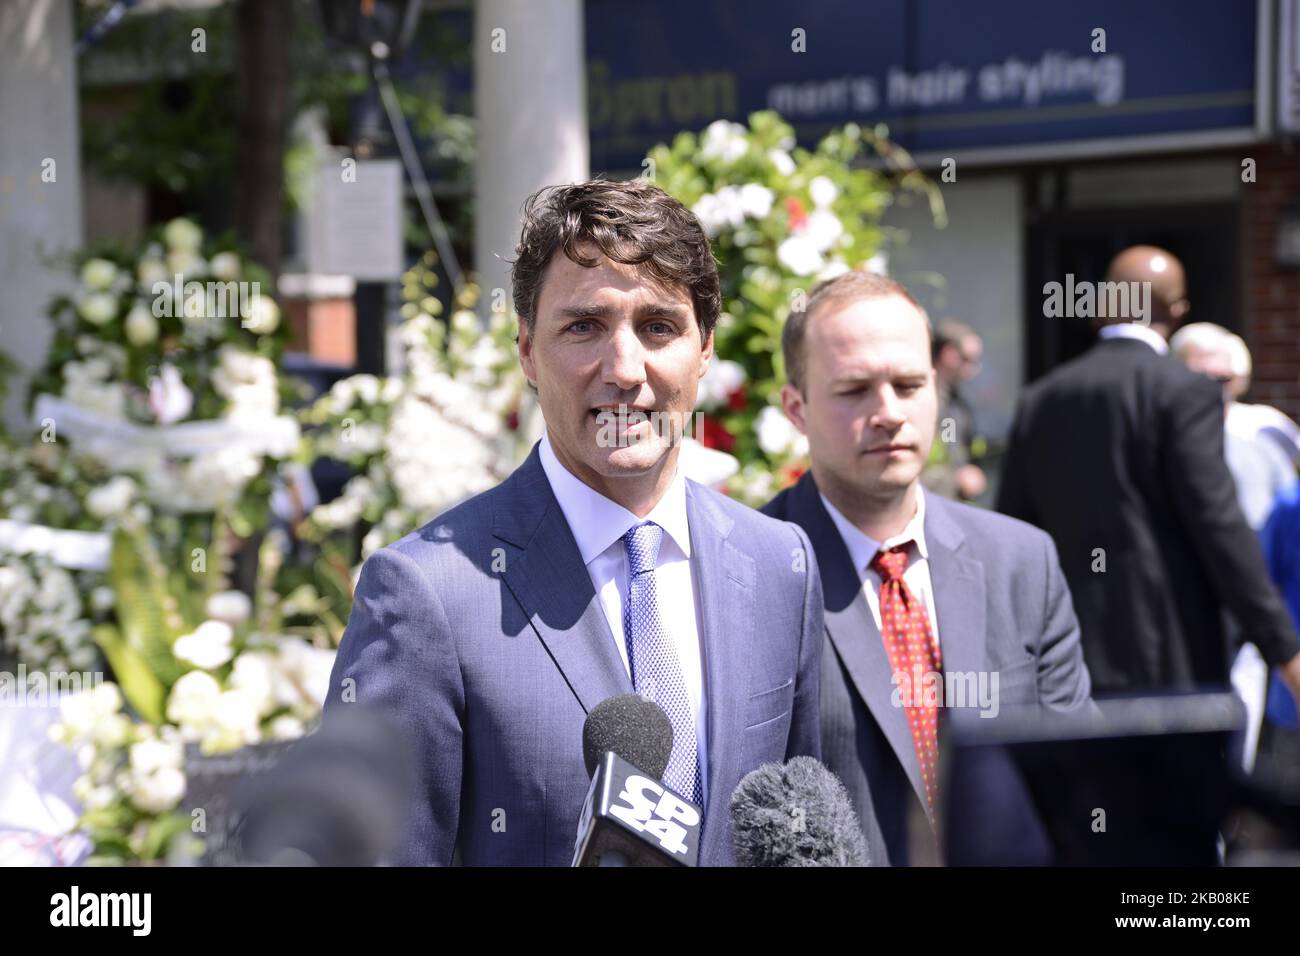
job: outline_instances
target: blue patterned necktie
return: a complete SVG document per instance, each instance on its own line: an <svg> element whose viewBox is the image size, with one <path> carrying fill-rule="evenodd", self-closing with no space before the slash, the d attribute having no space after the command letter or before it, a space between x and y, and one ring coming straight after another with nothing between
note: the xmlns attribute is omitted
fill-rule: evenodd
<svg viewBox="0 0 1300 956"><path fill-rule="evenodd" d="M624 607L623 622L635 692L654 701L667 713L673 728L673 749L662 781L672 789L702 807L702 782L700 778L694 716L680 660L660 612L657 593L655 571L664 529L652 522L645 522L629 529L623 537L628 560L628 592Z"/></svg>

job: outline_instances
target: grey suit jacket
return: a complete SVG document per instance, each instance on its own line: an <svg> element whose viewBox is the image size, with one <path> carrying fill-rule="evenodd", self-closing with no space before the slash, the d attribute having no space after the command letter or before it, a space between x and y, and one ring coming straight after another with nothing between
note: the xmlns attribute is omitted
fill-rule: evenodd
<svg viewBox="0 0 1300 956"><path fill-rule="evenodd" d="M999 708L1042 705L1065 710L1091 706L1090 678L1082 655L1079 628L1054 545L1048 535L1018 520L927 494L924 526L944 673L987 674L997 674ZM823 760L843 781L858 811L874 863L908 863L908 815L915 821L924 801L920 769L904 711L893 704L892 672L881 636L864 595L860 576L809 472L761 510L799 525L808 533L817 554L826 605L826 643L822 663L821 699Z"/></svg>
<svg viewBox="0 0 1300 956"><path fill-rule="evenodd" d="M409 535L371 555L363 567L331 681L324 720L355 705L376 704L407 733L416 754L415 779L398 862L479 865L567 865L572 857L580 811L589 784L581 748L586 713L606 698L633 690L578 547L549 485L536 448L504 483L455 507ZM823 626L820 580L807 536L795 526L773 520L688 480L687 503L707 694L707 796L700 851L701 865L733 864L729 800L740 777L762 764L805 754L819 758L818 689Z"/></svg>

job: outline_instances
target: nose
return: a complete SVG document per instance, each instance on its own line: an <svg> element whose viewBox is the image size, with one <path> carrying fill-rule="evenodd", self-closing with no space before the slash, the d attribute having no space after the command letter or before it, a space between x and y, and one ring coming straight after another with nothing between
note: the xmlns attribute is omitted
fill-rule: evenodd
<svg viewBox="0 0 1300 956"><path fill-rule="evenodd" d="M901 403L892 385L886 383L881 386L877 405L870 417L869 422L874 427L889 431L897 430L906 420Z"/></svg>
<svg viewBox="0 0 1300 956"><path fill-rule="evenodd" d="M619 327L608 339L602 363L602 375L605 383L615 385L621 390L630 390L638 388L646 382L645 365L645 348L632 328Z"/></svg>

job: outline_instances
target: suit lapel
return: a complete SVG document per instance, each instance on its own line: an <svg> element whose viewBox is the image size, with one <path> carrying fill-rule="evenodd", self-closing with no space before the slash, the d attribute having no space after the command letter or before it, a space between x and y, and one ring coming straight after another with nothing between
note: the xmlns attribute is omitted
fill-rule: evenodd
<svg viewBox="0 0 1300 956"><path fill-rule="evenodd" d="M536 447L503 486L494 517L493 536L509 545L504 556L504 580L580 703L587 713L604 699L634 691L614 643L614 639L572 533L547 481Z"/></svg>
<svg viewBox="0 0 1300 956"><path fill-rule="evenodd" d="M701 843L729 825L731 788L740 773L744 732L744 704L747 699L749 667L745 640L755 625L755 567L753 559L726 540L734 522L718 509L694 482L687 481L687 503L692 551L692 578L700 611L708 718L707 763L708 797Z"/></svg>
<svg viewBox="0 0 1300 956"><path fill-rule="evenodd" d="M808 534L816 554L823 585L826 628L834 649L842 661L856 690L889 743L918 796L924 801L924 790L919 763L904 710L893 703L893 674L882 638L864 594L860 572L855 569L843 539L822 502L811 473L807 472L791 492L790 519L801 525Z"/></svg>
<svg viewBox="0 0 1300 956"><path fill-rule="evenodd" d="M985 613L985 580L983 567L964 553L964 535L951 513L954 505L936 495L928 495L925 528L938 631L945 672L976 672L987 668Z"/></svg>

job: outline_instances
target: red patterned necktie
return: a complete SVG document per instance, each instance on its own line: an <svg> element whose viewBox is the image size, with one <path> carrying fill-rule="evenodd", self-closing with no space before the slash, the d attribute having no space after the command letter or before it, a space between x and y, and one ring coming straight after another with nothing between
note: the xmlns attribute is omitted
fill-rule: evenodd
<svg viewBox="0 0 1300 956"><path fill-rule="evenodd" d="M933 811L936 780L938 711L933 695L924 694L925 686L918 678L931 673L941 675L941 656L933 640L931 627L924 603L909 590L903 579L908 560L907 543L877 553L869 566L881 576L880 605L881 632L892 671L897 676L899 687L911 691L902 695L904 707L920 767L927 800L927 811ZM937 689L941 694L942 680L940 675Z"/></svg>

